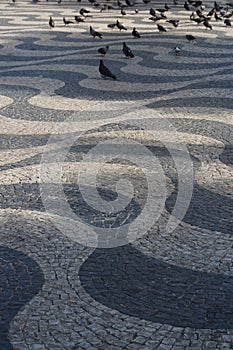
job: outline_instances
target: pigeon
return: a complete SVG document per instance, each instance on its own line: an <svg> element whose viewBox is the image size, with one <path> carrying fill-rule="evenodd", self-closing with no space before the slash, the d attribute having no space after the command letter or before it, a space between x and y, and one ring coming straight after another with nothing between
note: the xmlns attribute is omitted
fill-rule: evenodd
<svg viewBox="0 0 233 350"><path fill-rule="evenodd" d="M207 29L208 29L212 30L212 26L211 25L207 19L204 19L203 24L206 28Z"/></svg>
<svg viewBox="0 0 233 350"><path fill-rule="evenodd" d="M104 79L108 78L112 78L110 79L116 80L116 76L113 74L111 72L108 68L104 65L103 60L100 60L99 66L99 70L101 77L105 78Z"/></svg>
<svg viewBox="0 0 233 350"><path fill-rule="evenodd" d="M135 9L135 14L138 14L139 12L139 10L137 9Z"/></svg>
<svg viewBox="0 0 233 350"><path fill-rule="evenodd" d="M202 14L204 13L199 9L198 10L197 8L196 13L198 16L198 17L202 18L206 17Z"/></svg>
<svg viewBox="0 0 233 350"><path fill-rule="evenodd" d="M198 24L202 23L204 20L204 18L199 18L201 17L195 18L194 13L194 11L190 16L190 20L196 22Z"/></svg>
<svg viewBox="0 0 233 350"><path fill-rule="evenodd" d="M174 49L176 57L177 56L179 56L181 52L181 50L179 46L176 46Z"/></svg>
<svg viewBox="0 0 233 350"><path fill-rule="evenodd" d="M174 20L170 19L172 20L168 20L165 22L171 23L174 27L178 27L179 23L179 20Z"/></svg>
<svg viewBox="0 0 233 350"><path fill-rule="evenodd" d="M187 2L188 1L185 1L184 6L184 7L188 12L190 9L190 8Z"/></svg>
<svg viewBox="0 0 233 350"><path fill-rule="evenodd" d="M116 24L117 28L121 31L122 30L128 31L127 30L126 26L125 28L117 19Z"/></svg>
<svg viewBox="0 0 233 350"><path fill-rule="evenodd" d="M121 14L122 16L126 15L126 11L122 8L121 9Z"/></svg>
<svg viewBox="0 0 233 350"><path fill-rule="evenodd" d="M174 5L177 6L178 5L178 1L177 0L173 0Z"/></svg>
<svg viewBox="0 0 233 350"><path fill-rule="evenodd" d="M186 38L189 42L194 42L196 39L193 35L189 34L188 35L187 33Z"/></svg>
<svg viewBox="0 0 233 350"><path fill-rule="evenodd" d="M146 4L150 3L152 1L150 0L143 0L143 3Z"/></svg>
<svg viewBox="0 0 233 350"><path fill-rule="evenodd" d="M166 15L164 13L160 13L161 19L167 19Z"/></svg>
<svg viewBox="0 0 233 350"><path fill-rule="evenodd" d="M75 16L74 18L77 23L85 22L84 19L79 16Z"/></svg>
<svg viewBox="0 0 233 350"><path fill-rule="evenodd" d="M223 19L219 16L218 16L216 12L215 11L214 16L215 20L218 21Z"/></svg>
<svg viewBox="0 0 233 350"><path fill-rule="evenodd" d="M80 14L81 15L85 17L89 12L90 14L90 11L83 8L82 9L81 8L79 12Z"/></svg>
<svg viewBox="0 0 233 350"><path fill-rule="evenodd" d="M98 38L102 39L102 34L97 31L95 31L92 27L91 25L90 28L90 33L94 38L98 37Z"/></svg>
<svg viewBox="0 0 233 350"><path fill-rule="evenodd" d="M64 16L63 18L63 21L65 25L66 26L67 25L72 24L75 22L68 20L66 20Z"/></svg>
<svg viewBox="0 0 233 350"><path fill-rule="evenodd" d="M155 9L151 8L150 8L149 12L152 17L156 17L156 13Z"/></svg>
<svg viewBox="0 0 233 350"><path fill-rule="evenodd" d="M231 27L231 23L230 19L225 19L224 22L225 25L229 27L230 25Z"/></svg>
<svg viewBox="0 0 233 350"><path fill-rule="evenodd" d="M136 38L140 38L141 37L139 33L136 29L137 28L133 28L132 33L133 37Z"/></svg>
<svg viewBox="0 0 233 350"><path fill-rule="evenodd" d="M49 25L51 29L55 27L55 23L53 19L52 20L52 16L50 16L49 23Z"/></svg>
<svg viewBox="0 0 233 350"><path fill-rule="evenodd" d="M110 5L104 4L101 8L100 12L102 12L106 10L110 10L115 9Z"/></svg>
<svg viewBox="0 0 233 350"><path fill-rule="evenodd" d="M113 29L118 25L115 23L110 23L112 24L108 24L107 27Z"/></svg>
<svg viewBox="0 0 233 350"><path fill-rule="evenodd" d="M123 7L123 6L122 2L118 0L117 2L117 6L121 8Z"/></svg>
<svg viewBox="0 0 233 350"><path fill-rule="evenodd" d="M151 20L155 22L159 20L164 19L160 16L156 16L154 17L150 17L149 20Z"/></svg>
<svg viewBox="0 0 233 350"><path fill-rule="evenodd" d="M202 5L202 1L197 0L197 2L196 0L193 4L192 2L193 7L198 8L200 8Z"/></svg>
<svg viewBox="0 0 233 350"><path fill-rule="evenodd" d="M220 6L215 0L214 5L215 10L219 12L219 11L224 7Z"/></svg>
<svg viewBox="0 0 233 350"><path fill-rule="evenodd" d="M233 12L232 12L228 14L224 14L223 16L224 18L228 18L228 19L233 16Z"/></svg>
<svg viewBox="0 0 233 350"><path fill-rule="evenodd" d="M198 24L202 23L204 20L204 18L193 18L195 19L191 19Z"/></svg>
<svg viewBox="0 0 233 350"><path fill-rule="evenodd" d="M167 32L167 31L162 25L158 24L157 25L157 29L158 27L159 32Z"/></svg>
<svg viewBox="0 0 233 350"><path fill-rule="evenodd" d="M126 57L127 58L134 58L134 55L131 49L127 46L125 42L123 42L123 48L122 50Z"/></svg>
<svg viewBox="0 0 233 350"><path fill-rule="evenodd" d="M130 7L134 6L134 3L132 3L128 0L125 0L126 5Z"/></svg>
<svg viewBox="0 0 233 350"><path fill-rule="evenodd" d="M103 56L105 56L109 49L109 48L108 44L106 47L102 47L98 49L98 52Z"/></svg>
<svg viewBox="0 0 233 350"><path fill-rule="evenodd" d="M207 17L212 17L215 13L216 15L215 9L216 8L213 8L208 12Z"/></svg>

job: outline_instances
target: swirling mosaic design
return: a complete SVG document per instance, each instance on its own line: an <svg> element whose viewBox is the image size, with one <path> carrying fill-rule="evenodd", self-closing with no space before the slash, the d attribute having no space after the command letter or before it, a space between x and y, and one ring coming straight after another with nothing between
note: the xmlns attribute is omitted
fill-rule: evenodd
<svg viewBox="0 0 233 350"><path fill-rule="evenodd" d="M191 23L187 12L181 4L172 6L169 16L180 19L180 25L175 29L164 21L167 33L159 33L156 24L148 20L150 7L163 5L138 3L139 14L135 14L134 7L126 9L127 15L122 17L117 9L102 12L88 3L40 1L38 4L17 0L15 4L5 0L0 3L1 32L0 49L0 100L1 136L0 140L1 250L0 261L4 272L1 287L1 342L5 349L29 350L64 349L126 349L231 349L233 336L232 313L232 207L232 127L233 123L232 102L233 79L232 52L232 29L224 26L223 21L213 22L213 30L205 30L203 26ZM79 135L68 150L61 166L61 181L65 199L74 214L93 229L118 228L131 223L142 213L147 201L149 185L143 169L114 153L114 139L119 138L140 143L158 160L166 183L165 205L159 217L144 235L126 245L98 249L74 239L57 228L46 207L41 190L41 166L44 155L50 152L55 160L67 140L74 136L76 131ZM98 174L97 192L103 200L111 204L119 195L115 184L122 178L133 185L132 198L125 210L107 215L85 203L76 176L83 160L100 143L109 142L108 155L114 158L106 163ZM177 151L177 159L185 164L184 153L177 148L179 143L185 144L193 166L192 193L189 206L181 221L172 232L166 231L166 226L176 205L181 183L172 152L148 130L140 126L140 122L160 125L164 120L177 131L169 134L170 150ZM117 77L116 81L101 79L98 72L99 58L98 48L107 44L110 48L103 61ZM90 8L92 17L87 18L85 23L64 26L62 16L72 20L82 6ZM52 214L59 200L58 183L48 176L48 184L53 191L49 199ZM111 30L106 26L117 18L127 27L128 31ZM126 59L122 52L122 42L126 42L134 52L135 59ZM103 33L103 40L94 39L89 35L89 24ZM141 34L141 39L134 39L130 33L135 26ZM189 43L184 36L191 33L196 36L196 43ZM52 14L56 27L50 30L47 23ZM173 49L178 45L182 53L177 57ZM206 2L206 11L212 7L212 2ZM65 227L67 217L60 215ZM139 121L135 127L131 119ZM93 169L97 166L93 158ZM118 238L122 233L119 228Z"/></svg>

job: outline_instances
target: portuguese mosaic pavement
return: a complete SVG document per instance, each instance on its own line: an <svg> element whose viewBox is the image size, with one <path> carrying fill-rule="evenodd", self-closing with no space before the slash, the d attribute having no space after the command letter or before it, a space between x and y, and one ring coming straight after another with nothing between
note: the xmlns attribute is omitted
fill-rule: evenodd
<svg viewBox="0 0 233 350"><path fill-rule="evenodd" d="M136 15L133 7L127 8L125 17L120 15L118 10L101 11L87 2L42 2L35 4L21 0L14 2L2 0L0 6L0 117L1 121L0 232L0 350L120 350L170 350L233 349L233 263L232 211L233 205L232 181L233 81L233 32L220 21L213 22L213 31L189 21L189 13L180 5L171 5L170 18L180 18L180 25L176 28L164 21L167 33L159 33L156 24L148 20L150 7L164 6L160 3L136 3L139 11ZM98 70L100 56L97 49L106 45L111 46L103 61L117 77L116 81L101 79ZM61 18L74 19L82 6L92 11L84 23L65 26ZM122 51L123 40L131 47L136 57L132 60L124 58ZM127 31L112 30L106 26L118 19L127 27ZM103 39L93 39L88 31L90 25L103 33ZM141 39L134 39L131 34L133 26L141 33ZM188 43L185 34L195 35L196 43ZM52 14L56 27L49 30L48 21ZM176 56L173 49L178 45L182 55ZM206 8L210 9L213 4L207 1Z"/></svg>

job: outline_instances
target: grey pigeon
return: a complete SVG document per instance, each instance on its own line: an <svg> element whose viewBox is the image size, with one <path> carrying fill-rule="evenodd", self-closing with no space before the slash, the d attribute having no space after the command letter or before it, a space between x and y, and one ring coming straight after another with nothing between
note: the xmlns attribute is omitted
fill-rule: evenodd
<svg viewBox="0 0 233 350"><path fill-rule="evenodd" d="M66 20L64 16L63 18L63 21L65 25L66 26L67 25L72 24L75 22L68 20Z"/></svg>
<svg viewBox="0 0 233 350"><path fill-rule="evenodd" d="M108 78L112 78L110 79L116 80L116 76L113 74L111 72L108 68L104 65L103 60L100 60L99 66L99 70L101 77L105 78L104 79Z"/></svg>
<svg viewBox="0 0 233 350"><path fill-rule="evenodd" d="M106 47L102 47L98 49L98 52L103 56L105 56L109 49L109 48L108 44Z"/></svg>
<svg viewBox="0 0 233 350"><path fill-rule="evenodd" d="M154 16L153 16L148 19L155 22L156 22L162 19L164 19L160 16L156 16L158 15Z"/></svg>
<svg viewBox="0 0 233 350"><path fill-rule="evenodd" d="M118 25L116 23L111 23L106 26L109 28L113 29Z"/></svg>
<svg viewBox="0 0 233 350"><path fill-rule="evenodd" d="M76 22L78 23L85 22L84 19L79 16L75 15L77 16L74 16Z"/></svg>
<svg viewBox="0 0 233 350"><path fill-rule="evenodd" d="M167 31L162 25L158 24L157 25L159 32L167 32Z"/></svg>
<svg viewBox="0 0 233 350"><path fill-rule="evenodd" d="M188 35L187 33L186 38L189 42L194 42L196 39L193 35L189 34Z"/></svg>
<svg viewBox="0 0 233 350"><path fill-rule="evenodd" d="M179 46L176 46L174 49L176 56L179 56L181 52L181 50Z"/></svg>
<svg viewBox="0 0 233 350"><path fill-rule="evenodd" d="M55 26L54 19L53 21L52 16L50 16L49 23L50 28L54 28Z"/></svg>
<svg viewBox="0 0 233 350"><path fill-rule="evenodd" d="M150 8L149 12L152 17L156 17L156 12L154 8Z"/></svg>
<svg viewBox="0 0 233 350"><path fill-rule="evenodd" d="M207 19L204 19L203 24L206 28L206 29L210 28L208 29L212 30L212 26L211 25Z"/></svg>
<svg viewBox="0 0 233 350"><path fill-rule="evenodd" d="M132 33L133 37L136 38L140 38L141 37L139 33L136 29L137 28L133 28Z"/></svg>
<svg viewBox="0 0 233 350"><path fill-rule="evenodd" d="M226 26L231 26L231 22L230 19L226 19L225 18L224 23Z"/></svg>
<svg viewBox="0 0 233 350"><path fill-rule="evenodd" d="M179 20L177 20L173 19L175 20L170 19L172 20L168 20L165 22L171 23L175 28L178 27L179 23Z"/></svg>
<svg viewBox="0 0 233 350"><path fill-rule="evenodd" d="M215 20L218 21L222 20L222 18L220 16L219 17L215 11L214 16Z"/></svg>
<svg viewBox="0 0 233 350"><path fill-rule="evenodd" d="M127 58L134 58L134 55L131 49L127 46L125 42L123 42L123 48L122 50L126 57Z"/></svg>
<svg viewBox="0 0 233 350"><path fill-rule="evenodd" d="M134 6L134 1L132 4L129 0L125 0L126 5L131 7Z"/></svg>
<svg viewBox="0 0 233 350"><path fill-rule="evenodd" d="M187 2L188 1L185 1L184 6L184 8L188 11L190 11L190 8Z"/></svg>
<svg viewBox="0 0 233 350"><path fill-rule="evenodd" d="M97 37L101 39L102 39L102 34L97 31L95 31L92 27L91 25L90 28L90 33L94 38Z"/></svg>
<svg viewBox="0 0 233 350"><path fill-rule="evenodd" d="M128 31L127 30L126 26L125 28L117 19L116 24L117 28L121 31L122 30Z"/></svg>
<svg viewBox="0 0 233 350"><path fill-rule="evenodd" d="M215 8L213 8L208 12L207 17L211 17L215 14L216 14L215 10L216 12Z"/></svg>
<svg viewBox="0 0 233 350"><path fill-rule="evenodd" d="M86 16L89 12L90 14L90 11L83 8L81 9L80 9L79 13L81 14L79 15Z"/></svg>

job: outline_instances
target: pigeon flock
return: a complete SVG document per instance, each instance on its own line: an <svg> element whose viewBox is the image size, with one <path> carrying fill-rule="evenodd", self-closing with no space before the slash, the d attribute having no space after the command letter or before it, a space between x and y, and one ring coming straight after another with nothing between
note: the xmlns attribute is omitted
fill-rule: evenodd
<svg viewBox="0 0 233 350"><path fill-rule="evenodd" d="M179 7L187 12L187 19L191 25L193 24L201 26L206 30L214 30L214 23L221 20L225 27L231 27L231 18L233 18L233 2L228 2L222 5L215 0L210 8L205 6L202 0L187 0L180 4L180 0L174 0L172 5L165 3L164 6L156 8L149 6L148 13L148 20L153 21L156 25L158 33L165 33L172 30L174 30L183 22L178 18L173 18L170 10ZM88 0L93 7L100 10L100 12L106 11L115 10L117 16L125 17L128 11L135 7L134 12L134 16L139 13L135 0L117 0L117 4L113 5L109 5L109 0L104 0L108 3L101 4L96 0ZM71 21L64 17L63 18L63 22L65 26L73 25L81 23L86 23L88 19L93 17L91 10L82 7L79 11L79 15L75 15ZM103 59L109 51L110 47L111 46L107 45L105 47L101 47L97 50L102 57L99 64L99 71L102 78L108 78L116 80L116 76L103 64ZM116 29L120 32L127 32L131 33L131 38L140 39L141 35L137 29L138 28L128 28L116 18L115 22L107 24L107 29ZM135 57L131 49L124 40L122 43L123 47L122 52L127 59L132 59ZM104 34L99 32L91 25L89 25L89 32L92 38L97 39L102 39ZM197 39L191 34L186 34L185 36L188 42L195 43ZM175 56L181 56L181 50L180 46L174 46L174 52ZM49 26L52 30L55 26L55 22L51 15L49 21ZM153 0L141 0L143 4L148 4ZM172 27L167 27L165 23L169 23ZM40 0L31 0L34 2L38 2ZM62 0L57 0L60 4Z"/></svg>

